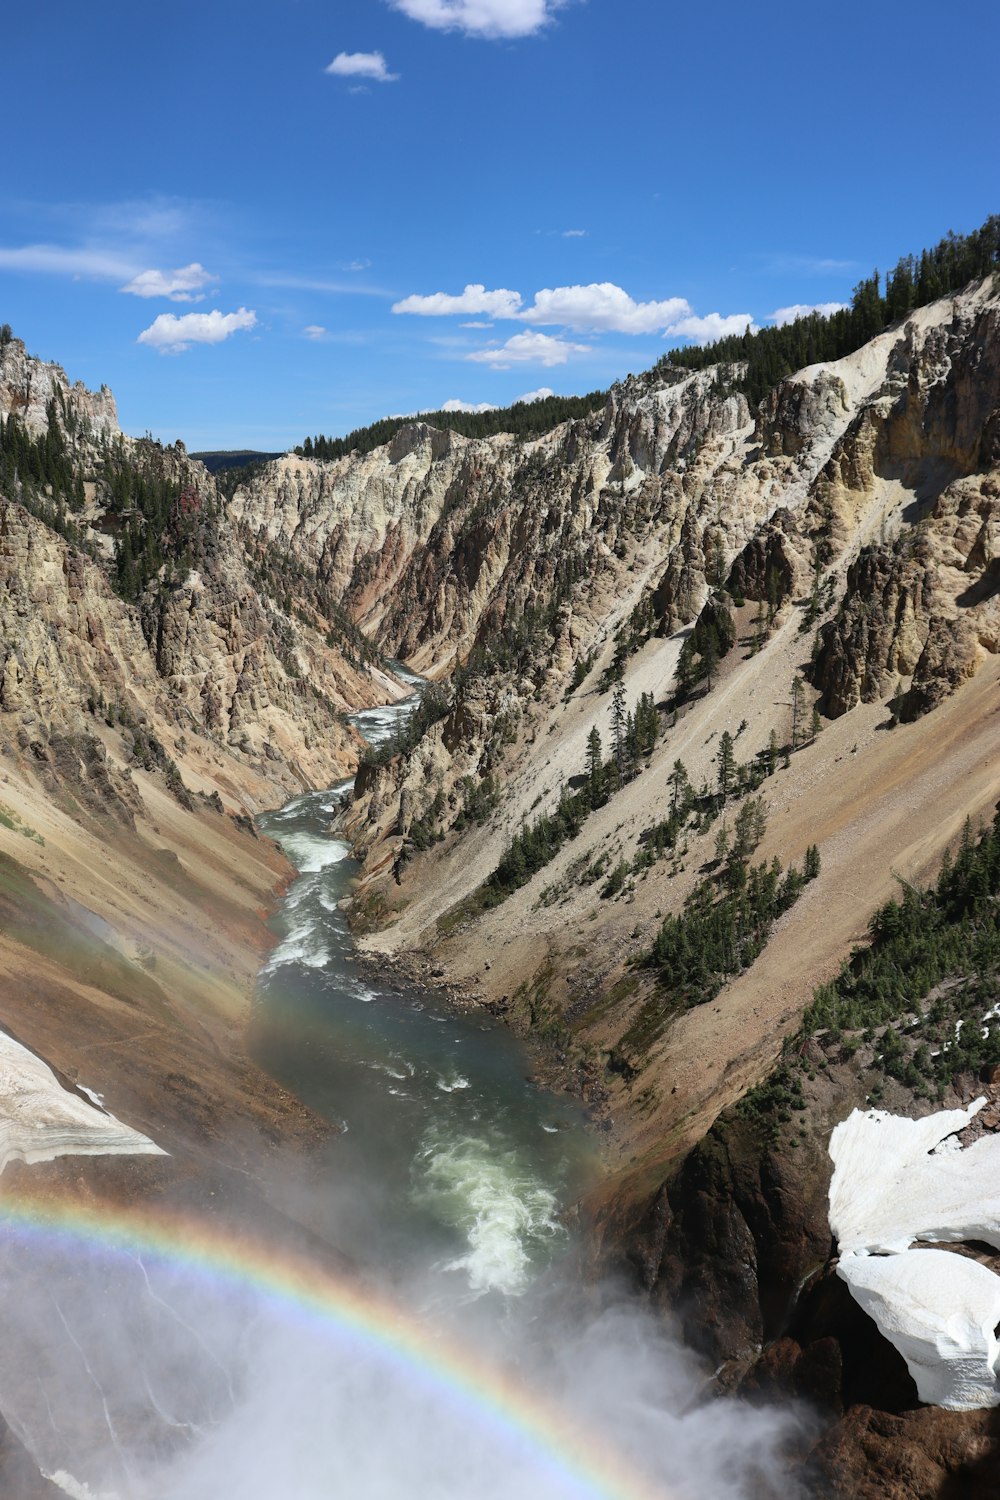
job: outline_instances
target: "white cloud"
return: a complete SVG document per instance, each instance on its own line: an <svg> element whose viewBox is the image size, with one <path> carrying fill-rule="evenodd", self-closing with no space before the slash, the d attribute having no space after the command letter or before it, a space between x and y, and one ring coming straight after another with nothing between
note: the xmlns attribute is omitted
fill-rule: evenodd
<svg viewBox="0 0 1000 1500"><path fill-rule="evenodd" d="M792 323L798 319L815 313L823 317L830 317L833 313L846 309L847 304L836 302L828 302L817 304L796 304L778 309L769 317L769 321L781 327Z"/></svg>
<svg viewBox="0 0 1000 1500"><path fill-rule="evenodd" d="M303 330L304 337L312 341L322 341L327 335L327 329L321 325L307 325Z"/></svg>
<svg viewBox="0 0 1000 1500"><path fill-rule="evenodd" d="M584 229L567 229L562 232L562 237L569 238L579 238L586 237L588 232Z"/></svg>
<svg viewBox="0 0 1000 1500"><path fill-rule="evenodd" d="M753 317L749 314L736 314L724 316L714 312L703 317L689 316L671 324L665 331L666 336L681 336L689 338L699 345L705 346L725 337L742 335L749 330L754 331Z"/></svg>
<svg viewBox="0 0 1000 1500"><path fill-rule="evenodd" d="M482 284L468 284L459 296L440 292L425 296L412 295L392 305L393 313L438 316L462 314L484 314L493 319L514 319L542 325L557 325L581 331L607 331L642 334L661 330L692 312L686 299L676 297L660 301L637 302L616 284L606 282L544 289L537 292L531 306L524 308L521 293L508 289L487 290ZM483 326L467 322L464 326Z"/></svg>
<svg viewBox="0 0 1000 1500"><path fill-rule="evenodd" d="M503 318L515 317L523 299L519 293L507 289L487 290L483 284L468 284L460 295L454 295L440 292L424 296L414 294L392 305L392 312L396 314L412 314L422 316L443 316L457 314L485 314L490 317Z"/></svg>
<svg viewBox="0 0 1000 1500"><path fill-rule="evenodd" d="M469 403L457 398L453 398L444 402L440 409L445 412L454 413L458 412L476 414L497 410L496 404L486 402L480 403Z"/></svg>
<svg viewBox="0 0 1000 1500"><path fill-rule="evenodd" d="M445 31L458 30L469 36L488 38L512 38L534 35L550 23L556 11L566 0L390 0L394 7L413 19L431 28Z"/></svg>
<svg viewBox="0 0 1000 1500"><path fill-rule="evenodd" d="M224 341L237 331L252 329L258 324L254 311L240 307L236 312L224 314L217 310L206 313L189 313L179 316L169 313L160 314L149 327L139 334L137 342L153 347L162 353L181 353L195 343L214 344Z"/></svg>
<svg viewBox="0 0 1000 1500"><path fill-rule="evenodd" d="M548 325L557 324L579 330L613 331L634 334L644 334L661 330L690 313L689 305L684 298L672 298L661 301L636 302L623 289L612 283L601 283L544 289L536 293L533 305L519 314L523 321Z"/></svg>
<svg viewBox="0 0 1000 1500"><path fill-rule="evenodd" d="M400 75L389 73L384 56L380 51L366 53L339 53L324 71L329 74L340 77L366 79L381 83L396 81Z"/></svg>
<svg viewBox="0 0 1000 1500"><path fill-rule="evenodd" d="M217 279L199 263L195 262L186 266L167 271L149 269L140 273L119 289L123 292L144 298L163 297L182 302L202 300L204 294L200 289Z"/></svg>
<svg viewBox="0 0 1000 1500"><path fill-rule="evenodd" d="M0 247L0 269L4 269L118 281L136 275L137 267L118 253L99 249L68 248L45 244L35 244L21 247Z"/></svg>
<svg viewBox="0 0 1000 1500"><path fill-rule="evenodd" d="M545 367L566 364L572 355L590 353L590 346L571 343L562 339L541 333L532 332L514 335L503 345L474 352L465 356L468 361L487 364L496 369L505 369L516 364L540 364Z"/></svg>
<svg viewBox="0 0 1000 1500"><path fill-rule="evenodd" d="M544 387L521 395L515 398L514 404L529 404L549 398L555 395L553 388Z"/></svg>

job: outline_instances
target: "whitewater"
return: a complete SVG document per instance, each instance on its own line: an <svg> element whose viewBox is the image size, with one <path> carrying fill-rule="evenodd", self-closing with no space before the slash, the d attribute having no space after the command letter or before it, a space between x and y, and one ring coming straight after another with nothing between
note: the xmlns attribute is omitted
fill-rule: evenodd
<svg viewBox="0 0 1000 1500"><path fill-rule="evenodd" d="M581 1111L532 1084L520 1045L492 1017L457 1013L437 996L360 966L343 907L357 872L347 843L329 832L353 785L349 780L324 792L303 795L259 822L299 871L274 922L280 938L262 972L253 1046L258 1061L341 1132L329 1151L330 1191L347 1182L358 1204L356 1228L338 1218L338 1240L354 1253L363 1239L366 1262L375 1254L389 1271L422 1259L423 1269L469 1295L518 1295L568 1239L561 1214L585 1182L590 1154ZM371 745L382 745L417 707L420 680L409 676L416 692L401 703L358 713L352 720ZM374 1194L380 1204L377 1236L364 1202Z"/></svg>

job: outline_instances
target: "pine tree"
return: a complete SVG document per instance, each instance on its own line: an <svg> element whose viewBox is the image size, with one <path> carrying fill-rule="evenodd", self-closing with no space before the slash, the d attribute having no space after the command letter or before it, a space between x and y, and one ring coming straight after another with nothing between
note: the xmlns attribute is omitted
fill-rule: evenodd
<svg viewBox="0 0 1000 1500"><path fill-rule="evenodd" d="M791 746L793 750L797 748L799 743L799 732L805 709L805 699L804 684L800 675L796 673L792 685L792 696L791 700L792 716Z"/></svg>
<svg viewBox="0 0 1000 1500"><path fill-rule="evenodd" d="M613 692L610 709L612 754L617 768L619 780L624 780L624 768L627 754L626 737L627 730L626 699L625 689L623 679L618 679Z"/></svg>
<svg viewBox="0 0 1000 1500"><path fill-rule="evenodd" d="M677 758L674 763L669 779L671 790L671 814L676 817L686 811L691 795L691 785L688 774L681 760Z"/></svg>
<svg viewBox="0 0 1000 1500"><path fill-rule="evenodd" d="M636 717L630 711L627 715L624 740L625 748L624 761L622 769L623 778L627 780L632 779L636 773L640 747L638 736Z"/></svg>
<svg viewBox="0 0 1000 1500"><path fill-rule="evenodd" d="M753 820L754 848L762 841L766 831L767 821L767 807L763 798L759 797L754 800L753 807Z"/></svg>
<svg viewBox="0 0 1000 1500"><path fill-rule="evenodd" d="M756 654L763 646L767 638L767 619L763 598L759 602L755 618L753 635L751 639L751 655Z"/></svg>
<svg viewBox="0 0 1000 1500"><path fill-rule="evenodd" d="M733 857L745 861L756 848L762 839L766 830L766 807L763 798L747 798L736 815L734 827Z"/></svg>
<svg viewBox="0 0 1000 1500"><path fill-rule="evenodd" d="M654 751L659 727L659 718L653 696L650 692L642 692L635 713L638 753L648 755Z"/></svg>
<svg viewBox="0 0 1000 1500"><path fill-rule="evenodd" d="M694 649L692 643L692 638L689 634L682 643L675 672L675 687L678 698L685 699L689 695L696 680L694 665Z"/></svg>
<svg viewBox="0 0 1000 1500"><path fill-rule="evenodd" d="M606 788L606 777L603 758L603 747L598 727L594 724L587 739L587 774L591 805L596 808L605 800Z"/></svg>
<svg viewBox="0 0 1000 1500"><path fill-rule="evenodd" d="M728 796L733 780L735 768L734 742L731 734L726 729L720 739L718 752L716 757L718 774L718 789L723 804Z"/></svg>
<svg viewBox="0 0 1000 1500"><path fill-rule="evenodd" d="M718 664L719 656L717 638L714 631L708 634L701 657L701 667L710 689L714 686Z"/></svg>

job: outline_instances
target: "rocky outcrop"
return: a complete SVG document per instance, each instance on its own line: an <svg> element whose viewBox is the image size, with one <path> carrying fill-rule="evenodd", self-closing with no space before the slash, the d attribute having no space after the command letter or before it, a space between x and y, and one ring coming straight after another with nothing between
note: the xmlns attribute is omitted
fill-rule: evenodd
<svg viewBox="0 0 1000 1500"><path fill-rule="evenodd" d="M14 474L0 502L0 739L51 764L47 747L54 743L88 745L83 761L112 765L101 742L104 723L122 736L125 779L131 764L162 771L178 792L189 760L222 755L230 794L253 805L280 800L291 791L336 781L356 764L359 741L344 723L344 712L399 695L403 690L392 678L359 660L346 638L316 608L315 590L297 575L259 578L220 502L214 480L177 445L171 448L121 437L110 391L93 394L69 385L61 369L33 359L15 339L0 351L0 405L34 432L55 423L76 476L69 514L61 519L44 486ZM165 561L143 581L134 604L134 578L123 588L117 550L125 540L134 547L137 509L129 506L129 490L169 487L179 496L157 541ZM124 809L128 791L120 787L110 803ZM201 782L204 767L191 764L194 781Z"/></svg>
<svg viewBox="0 0 1000 1500"><path fill-rule="evenodd" d="M355 692L362 704L378 693L313 631L296 628L251 590L237 552L218 547L204 567L157 591L145 619L114 592L102 565L68 544L20 506L0 501L0 736L45 762L50 745L69 739L94 741L103 722L122 727L128 757L136 747L136 728L154 739L153 760L185 762L187 740L197 735L232 757L231 779L238 783L242 768L273 783L275 801L284 790L336 780L357 753L340 716Z"/></svg>
<svg viewBox="0 0 1000 1500"><path fill-rule="evenodd" d="M832 1168L827 1151L830 1132L845 1112L864 1101L864 1092L853 1070L842 1067L833 1076L819 1074L808 1092L808 1107L797 1113L793 1149L787 1144L792 1132L786 1128L778 1142L757 1118L734 1111L723 1116L662 1187L631 1242L633 1263L652 1296L679 1310L687 1339L718 1364L728 1362L747 1368L765 1345L787 1334L803 1283L823 1270L831 1252L831 1235L827 1219L827 1200Z"/></svg>
<svg viewBox="0 0 1000 1500"><path fill-rule="evenodd" d="M827 1500L992 1500L1000 1488L1000 1423L995 1412L957 1413L930 1408L888 1413L880 1406L858 1404L830 1431L810 1457L808 1476L813 1492Z"/></svg>
<svg viewBox="0 0 1000 1500"><path fill-rule="evenodd" d="M0 412L5 416L14 413L32 432L44 431L48 424L48 409L51 402L55 402L59 418L73 438L85 442L94 437L114 437L120 434L115 401L111 391L105 384L96 392L89 391L80 380L72 384L59 364L46 362L29 355L23 342L18 338L0 339Z"/></svg>
<svg viewBox="0 0 1000 1500"><path fill-rule="evenodd" d="M997 504L1000 488L992 475L955 482L934 501L919 524L891 542L867 546L848 570L845 593L835 617L823 627L813 678L822 693L824 712L836 718L860 702L873 702L899 692L898 712L904 719L930 710L976 670L983 652L995 653L1000 645L1000 572L994 557L1000 523Z"/></svg>

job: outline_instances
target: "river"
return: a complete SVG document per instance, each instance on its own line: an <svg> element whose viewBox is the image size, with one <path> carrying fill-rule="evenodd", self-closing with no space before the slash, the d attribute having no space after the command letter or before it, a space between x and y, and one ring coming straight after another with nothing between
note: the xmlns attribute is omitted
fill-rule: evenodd
<svg viewBox="0 0 1000 1500"><path fill-rule="evenodd" d="M327 1152L324 1190L346 1207L334 1216L339 1247L387 1271L422 1261L424 1268L474 1293L518 1294L565 1244L564 1211L585 1180L591 1155L580 1109L532 1084L525 1050L508 1029L485 1013L461 1014L435 993L401 985L390 971L373 979L371 965L359 966L342 904L358 873L347 844L329 833L331 820L351 792L351 780L323 792L306 794L258 820L300 872L274 921L279 940L261 976L252 1051L264 1069L342 1131ZM385 744L419 702L420 680L400 668L415 694L400 703L357 713L352 720L371 745Z"/></svg>
<svg viewBox="0 0 1000 1500"><path fill-rule="evenodd" d="M308 1259L201 1200L191 1217L176 1200L120 1221L83 1203L6 1219L0 1249L5 1337L0 1342L0 1408L40 1470L55 1480L43 1495L88 1500L568 1500L793 1500L781 1453L792 1419L700 1397L705 1375L631 1293L578 1281L565 1214L594 1167L579 1109L533 1084L521 1045L498 1022L359 964L342 904L357 873L346 844L329 826L351 783L299 797L260 820L300 871L274 919L277 942L260 978L252 1041L258 1062L336 1127L304 1184L278 1155L292 1209L352 1259L349 1273L319 1244ZM416 706L416 698L354 717L365 736L377 744ZM28 1483L15 1500L41 1500L43 1491Z"/></svg>

